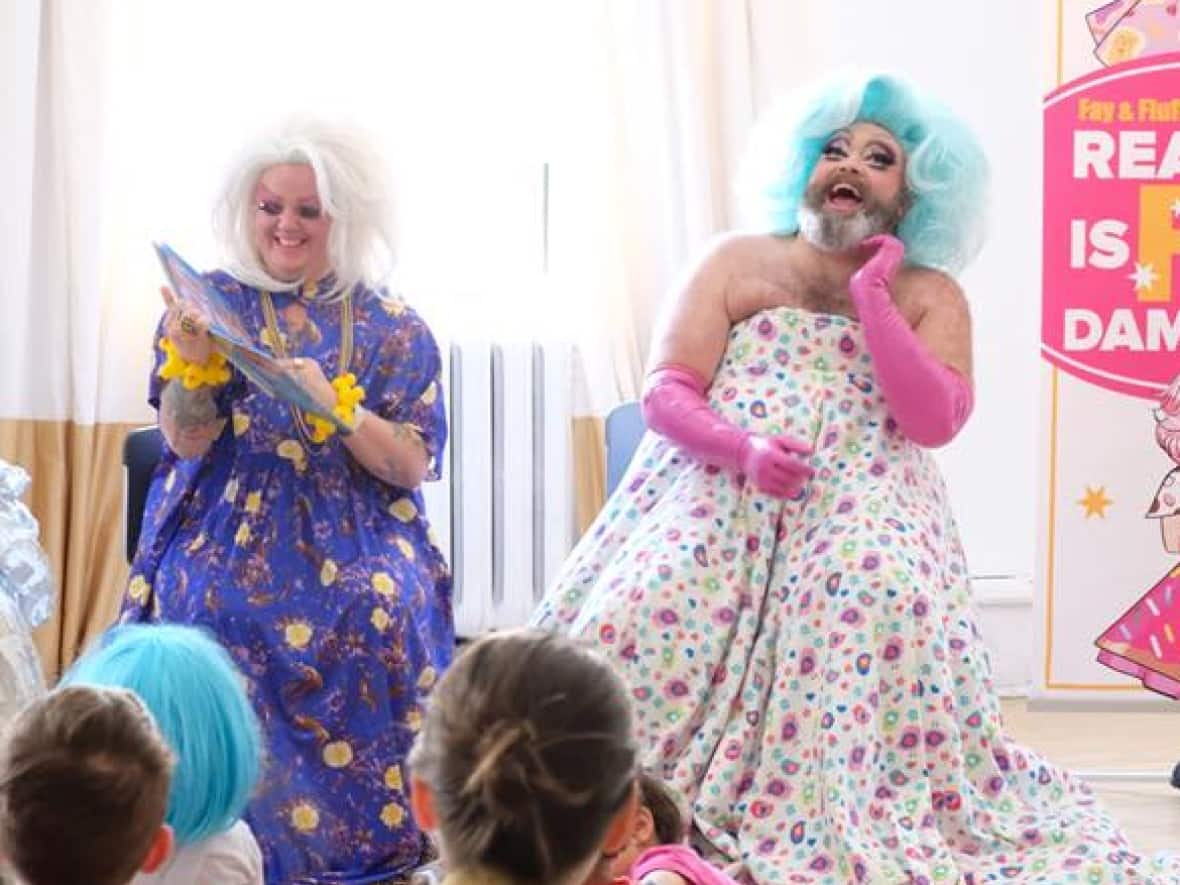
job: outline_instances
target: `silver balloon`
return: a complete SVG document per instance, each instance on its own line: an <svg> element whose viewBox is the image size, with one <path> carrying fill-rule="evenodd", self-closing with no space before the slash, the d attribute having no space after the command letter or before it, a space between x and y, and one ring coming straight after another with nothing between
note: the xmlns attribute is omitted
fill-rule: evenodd
<svg viewBox="0 0 1180 885"><path fill-rule="evenodd" d="M31 630L49 618L53 603L53 581L48 560L38 541L38 523L20 499L29 484L28 474L21 468L0 460L0 724L6 723L24 703L44 690L44 681L38 656L32 642Z"/></svg>

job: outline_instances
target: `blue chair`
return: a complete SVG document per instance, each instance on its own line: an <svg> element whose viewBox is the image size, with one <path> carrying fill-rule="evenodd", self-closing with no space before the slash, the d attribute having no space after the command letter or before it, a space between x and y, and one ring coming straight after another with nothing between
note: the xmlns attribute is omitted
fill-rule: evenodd
<svg viewBox="0 0 1180 885"><path fill-rule="evenodd" d="M646 431L646 427L639 402L627 402L616 407L608 414L605 424L606 454L606 492L608 497L612 494L624 475Z"/></svg>
<svg viewBox="0 0 1180 885"><path fill-rule="evenodd" d="M123 463L125 471L124 518L125 554L129 564L133 559L137 548L148 491L155 468L161 456L163 444L162 435L158 427L154 425L130 431L125 439L123 450Z"/></svg>

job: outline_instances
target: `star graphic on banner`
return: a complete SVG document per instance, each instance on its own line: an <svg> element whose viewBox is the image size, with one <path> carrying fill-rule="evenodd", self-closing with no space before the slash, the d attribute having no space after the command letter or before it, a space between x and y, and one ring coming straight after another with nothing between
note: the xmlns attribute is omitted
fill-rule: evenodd
<svg viewBox="0 0 1180 885"><path fill-rule="evenodd" d="M1172 215L1178 219L1180 219L1180 199L1177 199L1170 207Z"/></svg>
<svg viewBox="0 0 1180 885"><path fill-rule="evenodd" d="M1113 501L1106 496L1105 486L1092 487L1086 486L1084 496L1076 502L1083 507L1086 520L1094 516L1105 519L1106 515L1106 509L1112 505Z"/></svg>
<svg viewBox="0 0 1180 885"><path fill-rule="evenodd" d="M1143 264L1136 262L1134 271L1127 276L1134 281L1136 290L1152 288L1158 275L1151 264Z"/></svg>

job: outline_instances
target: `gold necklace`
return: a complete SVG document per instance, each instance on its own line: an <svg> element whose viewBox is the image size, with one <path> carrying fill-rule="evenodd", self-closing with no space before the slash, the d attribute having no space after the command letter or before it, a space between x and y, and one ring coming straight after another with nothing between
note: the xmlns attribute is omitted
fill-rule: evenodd
<svg viewBox="0 0 1180 885"><path fill-rule="evenodd" d="M341 298L340 323L340 346L337 378L347 374L351 362L353 347L353 316L351 292ZM263 310L268 331L271 339L273 351L282 359L288 359L288 354L278 327L277 315L270 291L261 291ZM316 445L312 439L312 434L301 411L293 405L288 406L301 436L308 445Z"/></svg>

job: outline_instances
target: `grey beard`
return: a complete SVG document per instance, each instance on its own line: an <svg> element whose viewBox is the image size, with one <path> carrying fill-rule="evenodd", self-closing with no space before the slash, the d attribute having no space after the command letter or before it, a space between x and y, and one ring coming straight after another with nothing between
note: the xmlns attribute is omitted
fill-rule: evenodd
<svg viewBox="0 0 1180 885"><path fill-rule="evenodd" d="M884 207L878 206L862 210L850 216L831 215L804 203L798 211L800 233L805 240L822 251L839 252L852 250L865 239L878 234L891 232L895 215Z"/></svg>

